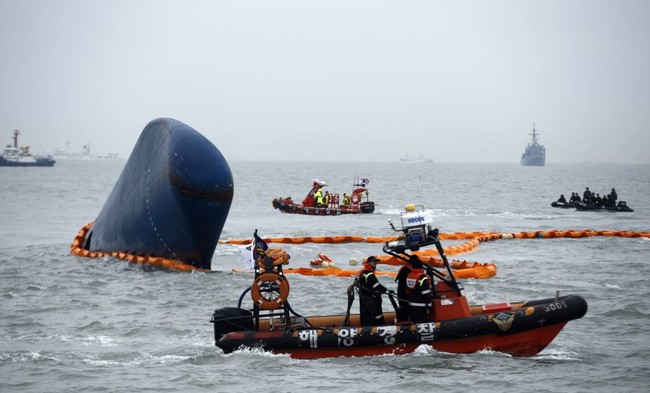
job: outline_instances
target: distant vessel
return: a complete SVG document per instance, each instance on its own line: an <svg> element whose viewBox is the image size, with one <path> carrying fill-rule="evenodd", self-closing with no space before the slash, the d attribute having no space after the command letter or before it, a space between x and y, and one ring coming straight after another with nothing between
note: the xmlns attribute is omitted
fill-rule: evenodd
<svg viewBox="0 0 650 393"><path fill-rule="evenodd" d="M315 179L312 182L312 187L304 199L301 204L295 203L291 197L284 198L282 197L275 198L272 202L272 206L284 213L314 215L333 215L335 216L347 214L373 213L375 209L375 203L369 200L367 185L370 180L357 176L354 180L351 194L349 196L344 193L342 198L337 194L326 192L327 198L323 197L323 204L319 206L317 203L316 192L327 186L325 182Z"/></svg>
<svg viewBox="0 0 650 393"><path fill-rule="evenodd" d="M90 148L90 142L84 145L81 152L72 152L69 147L69 142L66 142L66 149L61 149L57 147L54 148L54 155L57 159L62 160L84 160L107 159L118 159L120 158L118 153L110 153L104 156L92 155Z"/></svg>
<svg viewBox="0 0 650 393"><path fill-rule="evenodd" d="M56 162L50 155L44 156L32 156L29 151L29 146L18 146L18 135L20 135L20 130L14 130L13 135L13 144L6 145L0 158L0 166L22 167L33 166L37 166L52 167Z"/></svg>
<svg viewBox="0 0 650 393"><path fill-rule="evenodd" d="M532 134L532 142L528 144L521 158L521 166L545 166L545 147L537 142L537 135L534 124Z"/></svg>
<svg viewBox="0 0 650 393"><path fill-rule="evenodd" d="M401 162L414 163L433 163L433 159L426 158L421 155L417 157L412 157L407 154L406 157L400 159Z"/></svg>

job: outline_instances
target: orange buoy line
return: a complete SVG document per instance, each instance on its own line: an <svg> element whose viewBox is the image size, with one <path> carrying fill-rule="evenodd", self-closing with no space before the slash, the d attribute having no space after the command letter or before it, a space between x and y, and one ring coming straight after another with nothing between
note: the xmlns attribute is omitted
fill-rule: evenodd
<svg viewBox="0 0 650 393"><path fill-rule="evenodd" d="M500 239L525 239L582 238L600 236L635 238L639 237L650 238L650 232L594 230L551 230L541 231L512 233L506 232L469 232L441 233L438 237L442 240L468 240L462 244L443 247L446 256L454 256L474 252L478 249L481 242L492 241ZM90 222L79 230L72 243L71 254L76 256L92 258L113 257L135 263L150 264L155 266L178 271L211 271L206 269L201 269L180 261L161 257L132 255L126 252L112 252L90 251L83 248L88 233L94 222ZM267 243L301 244L308 243L333 244L358 242L375 243L383 243L398 240L398 236L381 237L345 236L320 236L318 237L286 237L268 238L262 239ZM487 278L496 275L496 268L493 264L453 260L451 265L457 278ZM359 269L342 269L334 266L326 269L298 268L283 269L285 273L295 273L309 275L353 276ZM441 266L437 250L428 249L415 252L422 260L434 266ZM402 261L392 256L379 256L380 263L396 266L403 265ZM222 244L245 245L251 244L251 239L230 239L218 242ZM378 272L376 274L394 276L395 272Z"/></svg>
<svg viewBox="0 0 650 393"><path fill-rule="evenodd" d="M469 240L461 245L442 247L446 255L458 255L476 251L481 242L492 241L500 239L567 238L581 238L599 236L626 237L630 238L641 237L650 238L650 232L617 231L597 230L551 230L542 231L511 233L507 232L471 232L441 233L438 237L442 240ZM293 244L316 243L332 244L357 242L376 243L382 243L397 240L399 236L381 237L343 236L324 236L320 237L290 237L268 238L262 239L267 243L278 243ZM230 239L218 242L222 244L247 245L251 243L251 239ZM418 256L424 254L432 256L439 254L435 249L418 252Z"/></svg>
<svg viewBox="0 0 650 393"><path fill-rule="evenodd" d="M178 271L210 271L205 269L201 269L180 261L166 258L151 256L139 256L123 252L110 252L90 251L83 248L86 238L88 232L94 223L90 222L80 230L74 239L71 248L71 254L76 256L92 258L113 257L135 263L144 264L148 264L167 269Z"/></svg>
<svg viewBox="0 0 650 393"><path fill-rule="evenodd" d="M461 245L442 247L447 256L459 255L476 251L481 242L493 241L501 239L582 238L597 236L609 236L633 238L638 237L650 238L650 232L615 231L597 230L552 230L546 231L522 232L518 233L500 232L471 232L441 233L439 236L441 240L469 240ZM268 243L278 243L301 244L312 242L317 243L345 243L356 242L379 243L388 242L396 240L398 236L384 237L338 236L330 237L297 237L267 238L263 240ZM496 268L495 264L452 260L451 264L454 274L458 278L488 278L496 275ZM324 276L351 276L359 270L341 269L337 267L329 267L324 269L301 268L285 269L284 273L296 273L305 275ZM438 251L430 249L415 252L424 262L437 267L442 266ZM404 262L393 256L378 256L380 263L396 266L402 265ZM251 239L232 239L219 242L226 244L250 244ZM377 275L395 276L396 272L382 271L376 271Z"/></svg>
<svg viewBox="0 0 650 393"><path fill-rule="evenodd" d="M463 268L453 268L454 276L458 279L462 279L473 278L480 279L493 277L496 273L496 266L492 264L482 264L463 261L459 263L465 263L467 267ZM358 273L358 269L344 269L337 267L331 267L320 269L316 269L305 267L287 268L283 269L283 273L288 274L298 274L312 276L328 276L351 277ZM385 276L396 277L397 271L380 271L378 270L374 273L379 276ZM246 270L239 270L235 269L234 272L249 272Z"/></svg>

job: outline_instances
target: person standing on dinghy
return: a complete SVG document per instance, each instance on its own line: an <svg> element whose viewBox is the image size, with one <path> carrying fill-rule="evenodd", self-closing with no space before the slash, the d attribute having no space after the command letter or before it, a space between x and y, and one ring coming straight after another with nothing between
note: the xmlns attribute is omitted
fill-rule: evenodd
<svg viewBox="0 0 650 393"><path fill-rule="evenodd" d="M412 271L412 267L406 264L401 267L396 276L395 281L397 284L397 298L399 307L396 311L396 322L408 322L410 318L409 305L409 291L407 290L406 281L409 275Z"/></svg>
<svg viewBox="0 0 650 393"><path fill-rule="evenodd" d="M409 261L412 267L412 269L406 278L406 291L409 297L409 317L412 323L420 323L429 321L429 315L432 305L432 291L431 278L427 275L423 269L423 264L417 255L411 255Z"/></svg>
<svg viewBox="0 0 650 393"><path fill-rule="evenodd" d="M372 326L384 324L384 320L381 295L388 292L387 288L380 283L375 274L376 267L379 260L376 256L369 256L364 264L362 268L355 279L359 293L360 317L362 326Z"/></svg>

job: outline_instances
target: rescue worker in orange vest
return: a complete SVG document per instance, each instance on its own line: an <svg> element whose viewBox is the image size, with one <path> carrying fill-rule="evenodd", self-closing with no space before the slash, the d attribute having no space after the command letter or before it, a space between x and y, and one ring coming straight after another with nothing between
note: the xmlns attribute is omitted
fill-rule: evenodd
<svg viewBox="0 0 650 393"><path fill-rule="evenodd" d="M396 311L396 323L409 321L409 294L407 291L406 281L408 276L412 270L411 266L406 264L401 267L396 276L395 281L397 284L397 298L399 307Z"/></svg>
<svg viewBox="0 0 650 393"><path fill-rule="evenodd" d="M409 261L412 267L411 271L406 278L406 291L409 297L409 316L412 323L420 323L429 321L429 315L432 305L432 288L431 279L422 268L423 264L417 255L411 255Z"/></svg>
<svg viewBox="0 0 650 393"><path fill-rule="evenodd" d="M358 273L355 279L359 293L360 317L362 326L371 326L384 324L384 318L382 308L382 300L381 295L388 292L387 288L380 283L375 274L378 258L374 256L369 256L363 266L363 267Z"/></svg>

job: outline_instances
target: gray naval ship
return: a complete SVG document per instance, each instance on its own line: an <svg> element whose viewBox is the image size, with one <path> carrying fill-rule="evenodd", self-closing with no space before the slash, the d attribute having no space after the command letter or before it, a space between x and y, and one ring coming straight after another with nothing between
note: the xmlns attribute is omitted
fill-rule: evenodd
<svg viewBox="0 0 650 393"><path fill-rule="evenodd" d="M537 142L537 135L540 135L536 132L534 124L532 134L532 142L527 145L525 150L521 158L521 166L545 166L545 147Z"/></svg>

